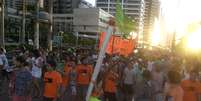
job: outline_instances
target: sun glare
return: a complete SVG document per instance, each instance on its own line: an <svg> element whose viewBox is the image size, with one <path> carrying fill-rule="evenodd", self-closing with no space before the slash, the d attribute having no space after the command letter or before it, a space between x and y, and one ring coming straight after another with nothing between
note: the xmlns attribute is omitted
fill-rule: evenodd
<svg viewBox="0 0 201 101"><path fill-rule="evenodd" d="M201 38L200 40L201 36L201 28L191 34L188 38L187 45L188 48L195 49L201 49Z"/></svg>
<svg viewBox="0 0 201 101"><path fill-rule="evenodd" d="M151 43L152 41L151 45L155 46L159 45L161 40L160 31L160 24L158 20L156 18L154 24L154 29L151 35Z"/></svg>
<svg viewBox="0 0 201 101"><path fill-rule="evenodd" d="M198 13L201 8L201 0L162 0L162 11L165 21L166 25L166 29L170 32L172 32L176 31L178 35L179 34L182 34L178 36L182 36L186 34L182 32L184 32L186 27L193 22L197 22L201 21L201 13Z"/></svg>

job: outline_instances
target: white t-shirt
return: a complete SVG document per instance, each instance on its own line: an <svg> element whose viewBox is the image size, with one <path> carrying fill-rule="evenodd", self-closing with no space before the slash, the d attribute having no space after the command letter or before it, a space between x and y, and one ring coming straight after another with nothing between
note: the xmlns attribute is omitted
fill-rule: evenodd
<svg viewBox="0 0 201 101"><path fill-rule="evenodd" d="M0 57L0 65L2 65L3 67L4 64L2 59Z"/></svg>
<svg viewBox="0 0 201 101"><path fill-rule="evenodd" d="M147 69L151 72L153 70L153 66L154 62L150 61L149 60Z"/></svg>
<svg viewBox="0 0 201 101"><path fill-rule="evenodd" d="M124 70L124 76L125 76L124 80L124 84L134 84L135 73L134 69L128 70L130 69L126 68Z"/></svg>
<svg viewBox="0 0 201 101"><path fill-rule="evenodd" d="M37 78L41 78L42 74L42 67L38 67L41 66L41 65L43 61L44 60L40 57L36 59L34 58L32 58L33 62L32 72L31 70L31 72L33 77Z"/></svg>
<svg viewBox="0 0 201 101"><path fill-rule="evenodd" d="M3 65L3 69L5 70L9 69L8 61L5 55L6 54L1 54L0 57L0 65Z"/></svg>

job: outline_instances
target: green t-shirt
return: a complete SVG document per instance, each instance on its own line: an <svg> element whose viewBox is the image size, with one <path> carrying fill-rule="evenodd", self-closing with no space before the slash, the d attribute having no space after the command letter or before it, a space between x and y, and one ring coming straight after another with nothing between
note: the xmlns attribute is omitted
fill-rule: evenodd
<svg viewBox="0 0 201 101"><path fill-rule="evenodd" d="M98 99L98 98L91 96L89 100L90 101L102 101Z"/></svg>

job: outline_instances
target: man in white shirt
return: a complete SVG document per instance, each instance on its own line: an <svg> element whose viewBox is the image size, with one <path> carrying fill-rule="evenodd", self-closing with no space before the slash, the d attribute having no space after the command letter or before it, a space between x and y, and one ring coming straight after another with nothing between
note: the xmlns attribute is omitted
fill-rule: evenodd
<svg viewBox="0 0 201 101"><path fill-rule="evenodd" d="M124 69L123 78L123 89L124 97L124 101L132 101L133 99L134 92L135 78L135 73L132 62L131 61L127 63L127 67Z"/></svg>
<svg viewBox="0 0 201 101"><path fill-rule="evenodd" d="M0 48L0 66L1 74L2 76L6 76L7 74L6 73L9 68L8 61L3 48Z"/></svg>

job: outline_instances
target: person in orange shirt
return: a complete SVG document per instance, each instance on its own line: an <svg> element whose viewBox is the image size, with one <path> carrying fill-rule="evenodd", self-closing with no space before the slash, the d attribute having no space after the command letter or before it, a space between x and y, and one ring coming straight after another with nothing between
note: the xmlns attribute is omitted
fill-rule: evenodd
<svg viewBox="0 0 201 101"><path fill-rule="evenodd" d="M183 90L180 85L181 80L181 76L180 73L179 73L175 71L169 71L167 75L168 76L168 80L165 85L164 94L165 92L165 97L164 101L183 101ZM190 99L189 101L191 101Z"/></svg>
<svg viewBox="0 0 201 101"><path fill-rule="evenodd" d="M201 101L201 74L199 72L199 76L198 80L199 84L198 89L198 101Z"/></svg>
<svg viewBox="0 0 201 101"><path fill-rule="evenodd" d="M184 91L183 101L198 101L198 97L199 87L199 83L196 79L197 75L198 76L196 72L197 71L192 71L191 70L189 79L185 80L184 79L181 83L181 85Z"/></svg>
<svg viewBox="0 0 201 101"><path fill-rule="evenodd" d="M72 64L74 64L74 62L69 60L71 59L68 57L66 57L65 62L64 69L62 77L62 91L63 91L67 90L65 89L68 88L69 84L69 75L72 70Z"/></svg>
<svg viewBox="0 0 201 101"><path fill-rule="evenodd" d="M106 71L104 79L103 89L104 91L104 97L105 101L108 101L106 100L111 101L117 101L116 96L117 86L116 88L118 77L117 70L118 69L113 67L113 66L110 66L108 70L109 71Z"/></svg>
<svg viewBox="0 0 201 101"><path fill-rule="evenodd" d="M78 101L85 101L85 99L87 92L89 84L90 83L93 72L93 68L92 66L88 64L88 60L85 58L82 59L82 64L78 65L77 65L76 69L77 75L77 92L78 90L77 94L78 92L77 96L79 97L77 97Z"/></svg>
<svg viewBox="0 0 201 101"><path fill-rule="evenodd" d="M68 62L65 66L64 68L62 87L62 101L65 101L65 99L68 99L68 101L75 101L76 93L76 75L77 77L76 69L76 65L74 61L70 61L72 62Z"/></svg>
<svg viewBox="0 0 201 101"><path fill-rule="evenodd" d="M43 97L43 101L56 101L60 96L60 91L62 80L62 78L60 74L56 71L55 72L56 62L52 60L53 61L48 61L47 71L44 75L44 90Z"/></svg>

